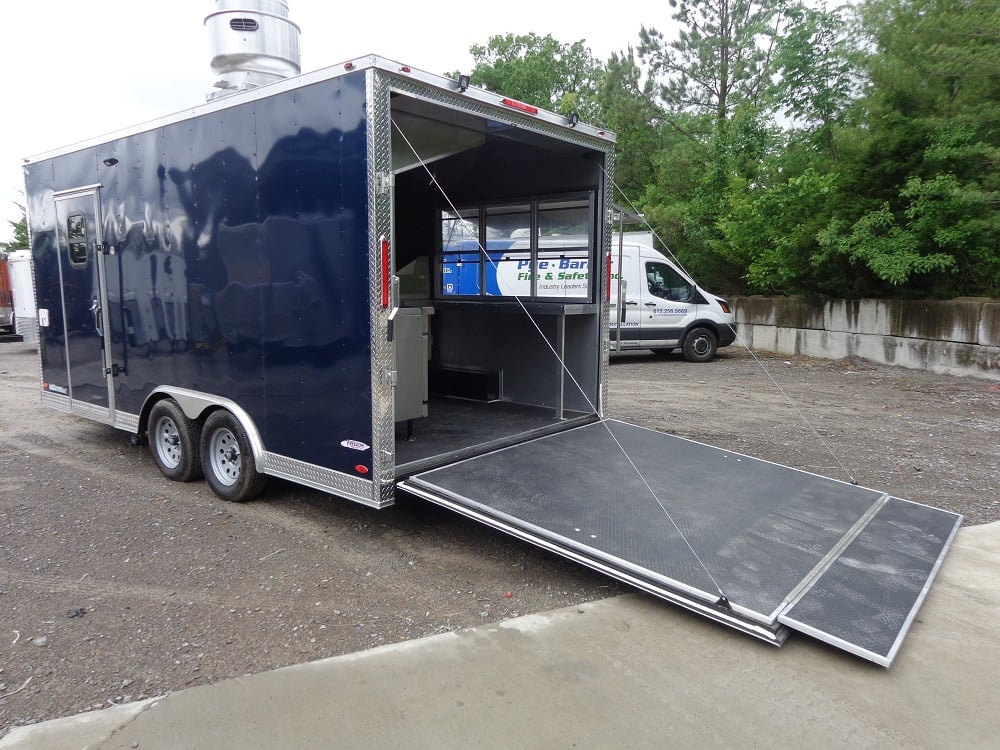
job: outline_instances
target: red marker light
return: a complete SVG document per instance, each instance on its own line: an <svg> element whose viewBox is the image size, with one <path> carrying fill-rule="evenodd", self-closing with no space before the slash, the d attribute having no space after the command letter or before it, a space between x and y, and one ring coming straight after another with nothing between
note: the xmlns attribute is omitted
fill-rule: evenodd
<svg viewBox="0 0 1000 750"><path fill-rule="evenodd" d="M406 73L410 73L411 71L410 67L408 66L402 66L399 71Z"/></svg>
<svg viewBox="0 0 1000 750"><path fill-rule="evenodd" d="M355 67L353 62L349 62L344 65L344 69L349 71L351 70Z"/></svg>
<svg viewBox="0 0 1000 750"><path fill-rule="evenodd" d="M359 464L354 467L356 472L360 474L364 475L369 473L369 469L366 465Z"/></svg>
<svg viewBox="0 0 1000 750"><path fill-rule="evenodd" d="M522 102L508 98L504 98L500 101L504 105L532 115L538 115L538 108Z"/></svg>
<svg viewBox="0 0 1000 750"><path fill-rule="evenodd" d="M387 237L383 235L380 240L381 244L381 303L382 309L388 309L390 298L390 249Z"/></svg>

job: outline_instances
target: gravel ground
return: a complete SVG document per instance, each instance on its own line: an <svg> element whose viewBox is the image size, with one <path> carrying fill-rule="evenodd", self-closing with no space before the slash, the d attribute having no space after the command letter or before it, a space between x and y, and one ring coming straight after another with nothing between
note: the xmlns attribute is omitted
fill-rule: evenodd
<svg viewBox="0 0 1000 750"><path fill-rule="evenodd" d="M126 433L39 407L37 393L37 353L24 344L0 344L0 612L0 737L12 726L90 710L201 684L619 594L625 588L599 575L447 512L412 500L379 512L290 484L275 481L266 500L236 506L216 499L203 483L176 484L159 476L147 449L130 447ZM728 448L953 510L975 524L1000 519L1000 381L937 376L855 360L759 357L732 348L705 366L639 352L614 359L608 415Z"/></svg>

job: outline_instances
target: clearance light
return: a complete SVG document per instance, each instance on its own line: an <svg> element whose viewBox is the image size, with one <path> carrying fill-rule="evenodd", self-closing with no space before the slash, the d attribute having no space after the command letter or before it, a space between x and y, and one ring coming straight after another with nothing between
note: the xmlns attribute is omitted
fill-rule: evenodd
<svg viewBox="0 0 1000 750"><path fill-rule="evenodd" d="M508 98L503 98L501 101L502 104L509 107L532 115L538 115L538 108L522 102Z"/></svg>
<svg viewBox="0 0 1000 750"><path fill-rule="evenodd" d="M355 66L353 62L348 62L344 65L344 69L348 71L353 70Z"/></svg>
<svg viewBox="0 0 1000 750"><path fill-rule="evenodd" d="M407 74L411 73L411 68L408 66L403 66L400 68L400 72L407 73Z"/></svg>
<svg viewBox="0 0 1000 750"><path fill-rule="evenodd" d="M366 465L359 464L354 467L356 472L363 475L368 474L370 470Z"/></svg>

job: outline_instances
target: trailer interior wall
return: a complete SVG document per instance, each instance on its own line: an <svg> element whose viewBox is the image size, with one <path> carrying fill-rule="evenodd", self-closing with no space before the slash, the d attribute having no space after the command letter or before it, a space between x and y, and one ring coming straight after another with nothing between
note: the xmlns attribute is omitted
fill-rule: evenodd
<svg viewBox="0 0 1000 750"><path fill-rule="evenodd" d="M395 181L395 229L398 269L416 265L426 271L407 283L404 304L433 306L431 368L502 374L502 402L568 410L564 413L551 412L550 421L557 422L568 414L594 413L599 402L601 336L599 290L596 279L590 300L584 305L567 305L558 300L526 302L510 298L474 301L444 299L439 293L439 212L486 203L518 202L538 196L569 194L589 197L593 214L591 263L601 256L603 229L597 196L603 179L604 155L582 146L481 117L473 117L398 94L392 98L394 129L393 154L398 163ZM455 135L449 149L433 147L435 129ZM425 143L429 151L405 159L407 149L416 150ZM558 354L563 357L569 374L564 373ZM433 403L429 419L434 420Z"/></svg>

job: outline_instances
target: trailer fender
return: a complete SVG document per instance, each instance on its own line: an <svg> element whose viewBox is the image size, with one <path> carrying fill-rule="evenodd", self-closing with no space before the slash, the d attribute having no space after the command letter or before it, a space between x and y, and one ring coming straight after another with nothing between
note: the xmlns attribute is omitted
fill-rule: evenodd
<svg viewBox="0 0 1000 750"><path fill-rule="evenodd" d="M251 446L256 466L263 467L264 445L253 420L246 411L234 402L228 399L182 388L170 386L161 386L153 390L144 403L140 417L139 424L143 426L148 418L149 411L160 398L169 397L176 401L188 419L196 420L206 416L210 411L220 408L227 410L237 419L245 430Z"/></svg>

